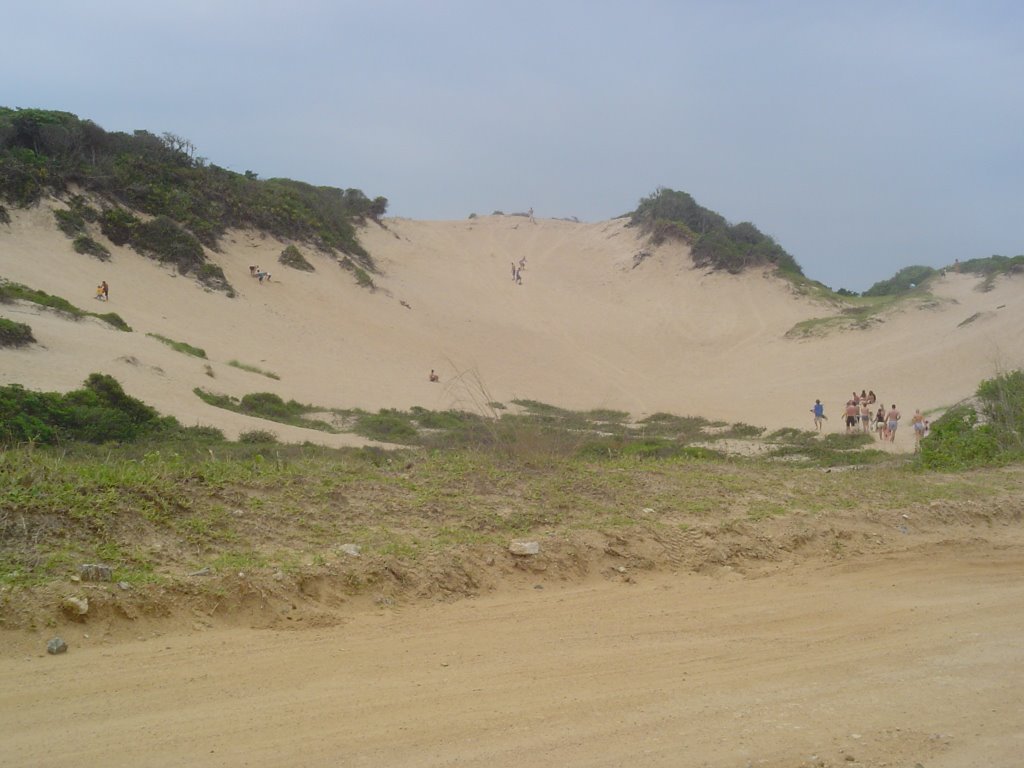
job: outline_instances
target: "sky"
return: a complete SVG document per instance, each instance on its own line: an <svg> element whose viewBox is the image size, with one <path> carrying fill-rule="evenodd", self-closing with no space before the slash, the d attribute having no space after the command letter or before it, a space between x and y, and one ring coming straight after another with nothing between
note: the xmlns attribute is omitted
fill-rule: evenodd
<svg viewBox="0 0 1024 768"><path fill-rule="evenodd" d="M0 106L68 110L111 131L169 132L188 139L209 162L236 171L360 190L389 199L388 216L456 220L500 210L599 222L628 212L660 187L685 191L732 222L750 221L792 253L810 278L857 292L911 264L940 266L976 257L1024 254L1024 3L1014 0L840 3L817 0L562 0L502 2L487 0L291 0L176 0L172 2L40 0L5 4L0 64Z"/></svg>

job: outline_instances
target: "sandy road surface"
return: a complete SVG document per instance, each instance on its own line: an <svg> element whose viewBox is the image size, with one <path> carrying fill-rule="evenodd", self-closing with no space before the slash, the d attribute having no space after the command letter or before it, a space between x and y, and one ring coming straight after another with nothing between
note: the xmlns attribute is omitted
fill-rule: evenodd
<svg viewBox="0 0 1024 768"><path fill-rule="evenodd" d="M650 574L636 584L596 583L508 592L449 605L429 604L357 614L339 627L298 631L221 630L160 636L116 645L77 646L61 657L8 652L0 662L0 764L7 766L516 766L915 766L1019 766L1024 749L1024 556L1019 548L988 545L942 546L854 563L810 564L762 578Z"/></svg>

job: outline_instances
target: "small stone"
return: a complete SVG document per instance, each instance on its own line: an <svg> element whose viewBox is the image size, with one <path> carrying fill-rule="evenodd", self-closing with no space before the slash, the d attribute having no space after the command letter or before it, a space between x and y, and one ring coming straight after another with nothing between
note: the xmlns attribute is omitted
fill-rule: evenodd
<svg viewBox="0 0 1024 768"><path fill-rule="evenodd" d="M59 637L54 637L47 643L47 652L52 655L64 653L69 649L65 641Z"/></svg>
<svg viewBox="0 0 1024 768"><path fill-rule="evenodd" d="M511 554L519 556L530 556L539 554L540 550L540 544L535 541L514 541L509 544L509 550Z"/></svg>
<svg viewBox="0 0 1024 768"><path fill-rule="evenodd" d="M361 549L359 545L352 543L347 543L339 546L339 551L342 553L352 557L359 557L361 553Z"/></svg>
<svg viewBox="0 0 1024 768"><path fill-rule="evenodd" d="M122 591L127 591L131 589L131 585L126 581L118 582L118 586Z"/></svg>
<svg viewBox="0 0 1024 768"><path fill-rule="evenodd" d="M285 577L284 571L279 570L274 573L273 577L275 581L283 581Z"/></svg>
<svg viewBox="0 0 1024 768"><path fill-rule="evenodd" d="M61 607L64 612L72 616L82 616L88 613L89 607L88 598L68 597L62 601Z"/></svg>
<svg viewBox="0 0 1024 768"><path fill-rule="evenodd" d="M84 564L79 567L79 574L83 581L98 581L107 582L112 581L113 573L113 567L101 564Z"/></svg>
<svg viewBox="0 0 1024 768"><path fill-rule="evenodd" d="M616 569L618 573L623 574L627 572L627 568L623 566L620 566L616 568Z"/></svg>
<svg viewBox="0 0 1024 768"><path fill-rule="evenodd" d="M205 576L211 574L211 570L208 566L195 571L188 574L190 576Z"/></svg>

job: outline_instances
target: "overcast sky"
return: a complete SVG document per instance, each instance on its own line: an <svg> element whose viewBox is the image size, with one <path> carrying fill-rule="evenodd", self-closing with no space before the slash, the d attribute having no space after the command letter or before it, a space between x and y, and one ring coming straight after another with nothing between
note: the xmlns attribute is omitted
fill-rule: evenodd
<svg viewBox="0 0 1024 768"><path fill-rule="evenodd" d="M538 216L598 221L625 213L660 186L682 190L733 222L751 221L792 253L810 277L858 291L910 264L944 265L964 258L1024 254L1024 5L1019 0L958 2L686 1L385 0L264 2L236 0L40 1L4 4L0 105L68 110L109 130L171 132L192 140L201 156L222 167L364 191L389 198L389 215L426 219L462 219L472 213L534 209Z"/></svg>

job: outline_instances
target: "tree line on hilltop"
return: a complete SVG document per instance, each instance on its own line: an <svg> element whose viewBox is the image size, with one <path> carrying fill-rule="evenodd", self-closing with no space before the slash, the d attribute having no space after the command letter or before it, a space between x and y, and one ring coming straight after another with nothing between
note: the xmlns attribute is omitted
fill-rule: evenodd
<svg viewBox="0 0 1024 768"><path fill-rule="evenodd" d="M96 196L108 204L99 216L100 229L114 244L128 244L144 252L155 234L185 256L178 268L187 271L203 260L202 245L216 252L223 234L231 227L252 228L280 237L307 242L325 252L344 254L343 262L375 271L372 259L357 239L356 225L367 220L380 221L389 204L385 197L368 198L361 190L312 185L284 178L260 179L251 170L240 174L206 162L189 140L167 132L159 136L144 130L110 133L95 123L67 112L0 107L0 202L22 208L36 203L46 194L63 195L74 189ZM133 211L151 215L157 223L143 225ZM0 203L0 222L10 219L8 211Z"/></svg>
<svg viewBox="0 0 1024 768"><path fill-rule="evenodd" d="M656 245L671 239L679 240L689 245L695 265L737 274L751 267L773 266L781 272L795 276L803 276L802 269L792 256L769 236L764 234L750 221L732 225L721 215L700 205L688 193L660 187L656 192L644 198L630 215L630 224L641 228Z"/></svg>

